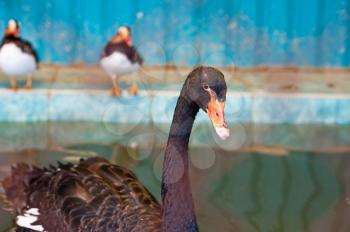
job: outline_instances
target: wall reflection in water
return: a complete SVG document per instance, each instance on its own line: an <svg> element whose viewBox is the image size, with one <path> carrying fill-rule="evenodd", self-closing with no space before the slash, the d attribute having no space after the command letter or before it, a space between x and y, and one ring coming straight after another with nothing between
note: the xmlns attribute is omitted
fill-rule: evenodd
<svg viewBox="0 0 350 232"><path fill-rule="evenodd" d="M201 231L284 232L341 232L349 231L350 201L350 162L349 149L342 144L346 139L342 129L332 130L332 136L336 135L335 144L319 142L319 146L313 140L314 147L310 142L304 141L305 149L299 143L293 144L293 135L289 140L281 135L281 130L291 135L288 130L299 131L294 128L283 127L251 126L247 125L246 141L240 149L235 151L214 143L207 145L203 143L197 143L195 136L192 141L190 158L191 168L192 189L200 225ZM63 124L54 126L47 124L37 124L18 130L28 132L17 137L14 129L5 131L0 141L4 145L1 149L0 158L0 179L9 173L11 164L22 161L43 165L53 163L57 160L75 162L82 158L97 155L103 156L115 163L133 170L139 178L156 197L160 199L160 175L163 153L166 141L166 133L153 127L142 126L135 127L124 135L112 134L110 130L102 129L100 124ZM0 232L10 227L12 223L10 214L1 211ZM200 127L195 130L200 139L204 133L212 133ZM258 144L256 135L268 131L267 136L261 136ZM325 139L328 133L324 133L319 138ZM327 132L324 127L316 130ZM15 136L18 140L11 140L11 136ZM277 131L274 135L271 131Z"/></svg>

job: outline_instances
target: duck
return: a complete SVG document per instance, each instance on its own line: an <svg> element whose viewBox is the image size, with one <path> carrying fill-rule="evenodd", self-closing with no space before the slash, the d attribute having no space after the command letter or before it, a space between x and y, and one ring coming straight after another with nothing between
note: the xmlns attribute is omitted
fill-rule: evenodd
<svg viewBox="0 0 350 232"><path fill-rule="evenodd" d="M122 26L118 28L117 33L113 37L105 46L103 50L101 55L100 64L102 68L110 77L113 85L112 90L112 96L119 96L122 94L122 90L119 86L118 82L120 77L127 74L135 74L140 68L143 63L143 59L136 49L133 45L131 30L130 26ZM133 78L129 92L130 95L137 95L139 91L135 78Z"/></svg>
<svg viewBox="0 0 350 232"><path fill-rule="evenodd" d="M10 81L11 89L15 91L17 88L17 79L26 78L26 88L31 89L32 87L32 77L33 73L38 67L39 61L37 53L29 41L25 40L20 37L20 27L19 22L15 19L10 19L6 28L4 34L2 41L0 45L0 70L5 74L10 77Z"/></svg>
<svg viewBox="0 0 350 232"><path fill-rule="evenodd" d="M192 129L196 116L200 109L206 112L218 136L222 139L229 137L229 129L226 122L224 111L227 88L223 73L213 67L201 66L193 70L186 79L177 101L166 145L162 170L161 193L161 203L147 190L132 171L112 163L98 156L80 160L77 164L68 163L42 168L24 163L20 163L12 167L11 174L1 181L6 208L16 214L17 231L78 232L106 232L131 232L194 232L199 231L191 189L189 174L189 141Z"/></svg>

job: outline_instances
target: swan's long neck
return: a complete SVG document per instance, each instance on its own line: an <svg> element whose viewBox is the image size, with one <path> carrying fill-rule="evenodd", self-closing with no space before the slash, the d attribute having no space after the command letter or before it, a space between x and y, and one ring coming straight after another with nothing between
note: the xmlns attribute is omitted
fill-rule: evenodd
<svg viewBox="0 0 350 232"><path fill-rule="evenodd" d="M189 177L189 172L188 149L189 139L194 121L197 113L199 109L198 105L193 102L186 100L184 97L180 96L177 103L170 131L166 149L163 167L162 192L162 200L163 204L162 213L162 232L189 231L194 232L198 230L194 209L194 205L191 191L191 187Z"/></svg>

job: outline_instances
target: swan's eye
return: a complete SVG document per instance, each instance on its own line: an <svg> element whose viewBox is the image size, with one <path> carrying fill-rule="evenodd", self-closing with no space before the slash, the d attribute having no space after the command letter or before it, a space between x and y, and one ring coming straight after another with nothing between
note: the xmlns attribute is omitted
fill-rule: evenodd
<svg viewBox="0 0 350 232"><path fill-rule="evenodd" d="M205 83L203 85L203 89L207 91L209 90L209 85Z"/></svg>

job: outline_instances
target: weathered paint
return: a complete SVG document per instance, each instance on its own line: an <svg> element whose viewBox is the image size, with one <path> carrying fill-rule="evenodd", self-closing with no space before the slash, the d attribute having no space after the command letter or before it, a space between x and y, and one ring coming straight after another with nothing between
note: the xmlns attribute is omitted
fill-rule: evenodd
<svg viewBox="0 0 350 232"><path fill-rule="evenodd" d="M15 0L0 0L0 30L3 30L8 19L14 17L21 21L23 36L31 40L38 49L41 58L44 62L67 63L83 62L88 63L97 63L102 48L107 39L113 35L117 27L123 24L131 25L134 32L135 43L141 51L147 64L175 63L184 65L202 63L217 65L233 65L244 66L267 65L335 66L346 67L350 62L350 2L346 0L220 0L213 1L207 0L146 0L123 1L107 0L39 0L35 1Z"/></svg>

